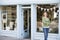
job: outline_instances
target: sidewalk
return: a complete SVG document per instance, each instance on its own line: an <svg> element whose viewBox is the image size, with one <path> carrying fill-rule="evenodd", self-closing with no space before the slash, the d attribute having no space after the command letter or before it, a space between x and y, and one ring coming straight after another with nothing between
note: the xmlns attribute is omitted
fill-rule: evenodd
<svg viewBox="0 0 60 40"><path fill-rule="evenodd" d="M31 40L29 39L19 39L11 37L5 36L0 36L0 40Z"/></svg>
<svg viewBox="0 0 60 40"><path fill-rule="evenodd" d="M24 40L31 40L29 39L21 39Z"/></svg>

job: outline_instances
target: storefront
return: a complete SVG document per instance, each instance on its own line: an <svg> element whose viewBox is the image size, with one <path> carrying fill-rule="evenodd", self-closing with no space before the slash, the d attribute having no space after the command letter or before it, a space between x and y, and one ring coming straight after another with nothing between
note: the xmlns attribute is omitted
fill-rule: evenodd
<svg viewBox="0 0 60 40"><path fill-rule="evenodd" d="M60 0L46 0L48 1L44 0L26 0L28 1L22 0L17 0L19 1L15 0L13 1L11 0L7 1L9 0L3 1L5 0L1 0L0 3L0 25L1 23L0 28L0 35L8 36L20 38L21 39L26 38L30 38L32 40L44 40L44 36L42 24L42 16L44 11L46 11L48 14L48 18L49 16L50 22L49 31L48 40L59 40L60 34L60 26L59 28L60 24Z"/></svg>

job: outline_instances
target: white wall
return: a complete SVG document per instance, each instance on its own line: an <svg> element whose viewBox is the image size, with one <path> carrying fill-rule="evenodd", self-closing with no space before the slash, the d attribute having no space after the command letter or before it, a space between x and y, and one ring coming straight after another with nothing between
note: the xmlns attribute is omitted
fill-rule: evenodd
<svg viewBox="0 0 60 40"><path fill-rule="evenodd" d="M26 0L26 1L25 0L0 0L0 5L17 5L17 4L49 4L50 3L50 4L59 3L60 2L60 0ZM21 31L21 30L17 30L21 32L16 32L16 31L0 31L2 35L7 35L7 36L15 36L16 38L17 34L19 35L20 34L21 37L22 33L19 33L22 32L23 30ZM20 24L23 27L20 22ZM34 24L32 25L32 28ZM21 27L18 27L18 29ZM20 18L17 18L20 19ZM19 23L18 26L19 26ZM18 9L19 10L19 8ZM34 11L34 10L32 9ZM18 12L19 13L19 11ZM18 21L19 22L19 20ZM21 20L20 21L21 22ZM34 20L32 22L33 22ZM6 33L6 32L8 32ZM39 35L40 36L40 34ZM33 6L32 6L33 7ZM34 12L33 12L34 13ZM21 15L20 15L21 16ZM33 15L32 15L33 16ZM34 27L35 28L35 27ZM33 30L33 29L32 30ZM37 35L38 35L38 34ZM36 36L36 35L35 35ZM40 37L39 37L40 38Z"/></svg>
<svg viewBox="0 0 60 40"><path fill-rule="evenodd" d="M60 0L25 0L27 1L23 0L0 0L0 5L9 5L20 4L29 4L33 3L40 4L44 4L51 3L49 4L55 3L59 3L60 1Z"/></svg>
<svg viewBox="0 0 60 40"><path fill-rule="evenodd" d="M0 30L0 35L5 36L16 37L17 37L17 31L13 31L5 30Z"/></svg>

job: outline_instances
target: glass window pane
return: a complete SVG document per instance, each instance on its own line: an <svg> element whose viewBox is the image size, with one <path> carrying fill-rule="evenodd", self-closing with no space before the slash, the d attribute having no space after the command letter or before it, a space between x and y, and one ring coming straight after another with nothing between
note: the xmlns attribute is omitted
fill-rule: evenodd
<svg viewBox="0 0 60 40"><path fill-rule="evenodd" d="M58 33L58 25L59 21L58 23L59 19L59 13L57 12L59 8L56 7L53 5L38 5L37 8L37 32L43 32L43 28L49 28L49 33ZM45 12L47 13L45 15L44 11ZM50 10L47 10L48 8ZM47 21L48 19L49 21L50 22ZM54 10L54 6L55 8ZM52 11L51 9L52 7ZM46 17L48 18L45 18ZM45 10L45 9L46 9L46 10Z"/></svg>
<svg viewBox="0 0 60 40"><path fill-rule="evenodd" d="M16 28L16 6L3 6L2 9L2 25L4 30L15 30Z"/></svg>

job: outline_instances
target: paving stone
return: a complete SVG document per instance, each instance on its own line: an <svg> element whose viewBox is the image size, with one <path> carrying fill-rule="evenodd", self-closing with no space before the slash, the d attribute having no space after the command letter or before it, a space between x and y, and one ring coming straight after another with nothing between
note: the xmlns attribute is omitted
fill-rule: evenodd
<svg viewBox="0 0 60 40"><path fill-rule="evenodd" d="M0 40L31 40L29 39L19 39L12 37L4 36L0 36Z"/></svg>

